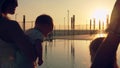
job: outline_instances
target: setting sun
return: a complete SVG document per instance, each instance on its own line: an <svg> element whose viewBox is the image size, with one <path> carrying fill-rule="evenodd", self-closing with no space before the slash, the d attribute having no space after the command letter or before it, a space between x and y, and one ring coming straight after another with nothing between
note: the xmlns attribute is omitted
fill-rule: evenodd
<svg viewBox="0 0 120 68"><path fill-rule="evenodd" d="M106 20L106 16L109 14L107 10L105 9L98 9L94 11L92 17L93 18L95 18L98 22L99 20L105 22Z"/></svg>

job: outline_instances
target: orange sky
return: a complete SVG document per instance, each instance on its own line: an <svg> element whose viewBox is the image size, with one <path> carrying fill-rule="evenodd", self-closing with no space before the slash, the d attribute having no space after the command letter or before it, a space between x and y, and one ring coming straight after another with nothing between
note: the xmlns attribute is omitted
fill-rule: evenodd
<svg viewBox="0 0 120 68"><path fill-rule="evenodd" d="M63 25L65 21L67 23L68 19L68 14L67 10L69 10L69 20L71 16L74 15L75 15L76 19L76 22L75 22L77 25L82 24L89 23L89 20L94 17L99 13L101 13L98 11L105 12L103 11L108 12L105 14L110 14L112 9L115 2L115 0L18 0L19 5L16 10L16 14L12 16L9 16L13 19L15 19L15 15L16 16L16 20L18 21L22 21L23 14L24 15L26 15L26 20L29 21L34 21L38 15L43 14L47 14L52 16L54 20L55 25ZM106 13L103 13L104 17L105 16L104 14ZM65 20L64 19L65 17Z"/></svg>

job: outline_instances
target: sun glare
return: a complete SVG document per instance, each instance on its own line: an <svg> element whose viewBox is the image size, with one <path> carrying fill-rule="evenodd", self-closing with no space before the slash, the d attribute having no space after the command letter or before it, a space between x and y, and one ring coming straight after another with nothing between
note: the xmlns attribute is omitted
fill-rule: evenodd
<svg viewBox="0 0 120 68"><path fill-rule="evenodd" d="M92 17L93 19L94 17L97 21L101 20L99 21L105 22L106 20L107 14L108 16L108 11L104 9L98 9L94 11Z"/></svg>

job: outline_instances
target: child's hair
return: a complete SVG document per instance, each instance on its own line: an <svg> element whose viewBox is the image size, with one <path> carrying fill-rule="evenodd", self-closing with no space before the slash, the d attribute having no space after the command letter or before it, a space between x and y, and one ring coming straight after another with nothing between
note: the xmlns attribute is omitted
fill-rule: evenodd
<svg viewBox="0 0 120 68"><path fill-rule="evenodd" d="M52 25L53 24L53 20L51 16L50 18L50 16L46 14L43 14L39 16L36 18L35 24L45 24Z"/></svg>
<svg viewBox="0 0 120 68"><path fill-rule="evenodd" d="M90 43L89 50L90 50L91 62L93 62L93 60L98 49L100 45L104 39L104 37L100 37L95 39Z"/></svg>

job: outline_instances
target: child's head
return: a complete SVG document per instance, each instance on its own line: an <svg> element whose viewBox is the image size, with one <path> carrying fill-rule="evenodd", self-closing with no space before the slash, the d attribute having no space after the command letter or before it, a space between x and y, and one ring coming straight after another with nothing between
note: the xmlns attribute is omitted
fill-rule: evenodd
<svg viewBox="0 0 120 68"><path fill-rule="evenodd" d="M104 39L104 37L100 37L95 39L90 43L89 50L90 50L91 62L93 62L93 60L98 49L100 45Z"/></svg>
<svg viewBox="0 0 120 68"><path fill-rule="evenodd" d="M43 14L39 16L36 18L35 24L35 28L39 29L44 35L45 36L47 36L51 31L52 33L53 27L53 21L52 17L48 16L50 15Z"/></svg>

